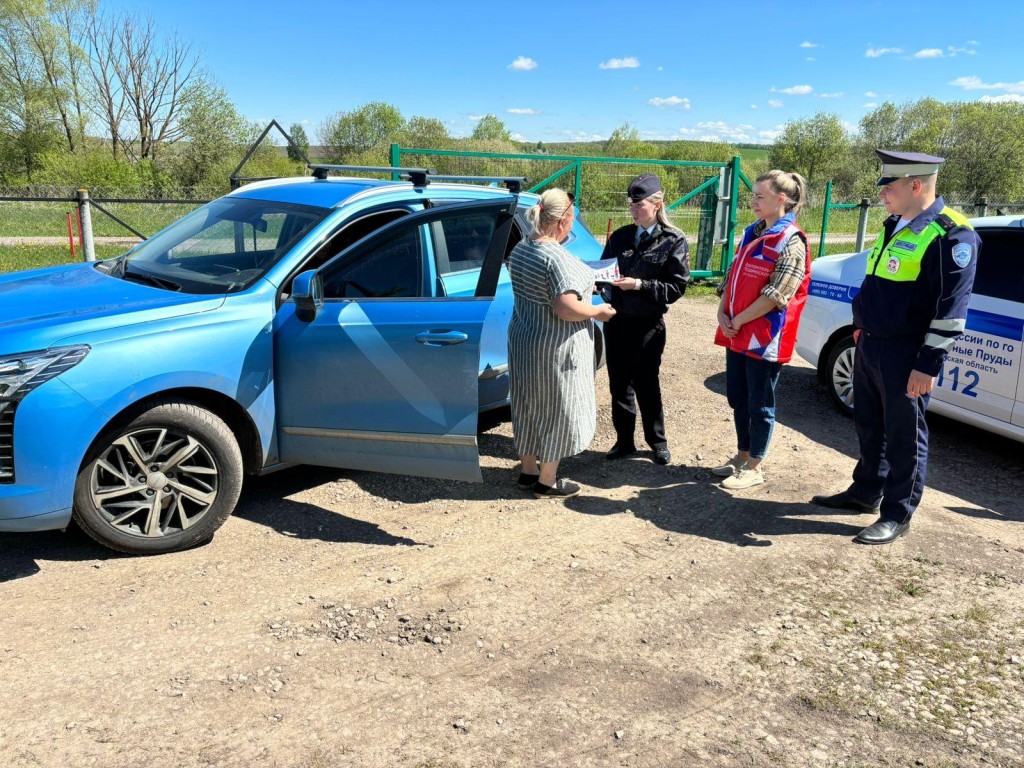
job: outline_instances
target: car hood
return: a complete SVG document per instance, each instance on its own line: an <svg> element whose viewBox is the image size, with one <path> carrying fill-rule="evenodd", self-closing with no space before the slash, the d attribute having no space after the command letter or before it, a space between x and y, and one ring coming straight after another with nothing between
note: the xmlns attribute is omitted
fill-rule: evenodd
<svg viewBox="0 0 1024 768"><path fill-rule="evenodd" d="M109 276L90 263L79 264L0 275L0 354L47 348L65 338L123 326L210 311L224 303L224 296L177 293Z"/></svg>

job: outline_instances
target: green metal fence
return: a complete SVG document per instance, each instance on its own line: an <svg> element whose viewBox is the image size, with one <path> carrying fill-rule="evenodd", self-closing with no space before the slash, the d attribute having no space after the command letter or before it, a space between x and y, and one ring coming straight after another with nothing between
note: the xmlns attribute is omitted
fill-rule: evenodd
<svg viewBox="0 0 1024 768"><path fill-rule="evenodd" d="M557 186L572 192L586 225L601 239L614 229L631 221L625 195L630 179L644 173L657 173L665 190L668 215L686 235L691 245L691 275L696 278L709 278L723 275L731 263L737 219L738 194L732 194L741 177L739 156L728 162L652 160L543 154L515 154L412 148L391 144L391 167L430 167L442 175L518 177L529 177L528 192L538 192Z"/></svg>

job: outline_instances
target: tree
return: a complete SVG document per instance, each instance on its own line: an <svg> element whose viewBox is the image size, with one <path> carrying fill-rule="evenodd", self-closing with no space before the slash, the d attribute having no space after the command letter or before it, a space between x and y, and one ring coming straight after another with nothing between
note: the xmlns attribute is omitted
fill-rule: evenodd
<svg viewBox="0 0 1024 768"><path fill-rule="evenodd" d="M846 163L851 147L851 140L838 115L820 112L811 118L793 120L787 123L773 144L769 153L769 163L772 167L800 173L810 180L828 180L840 173Z"/></svg>
<svg viewBox="0 0 1024 768"><path fill-rule="evenodd" d="M498 141L507 142L511 141L511 133L502 121L495 114L487 114L480 119L474 128L471 137L473 140L484 141Z"/></svg>
<svg viewBox="0 0 1024 768"><path fill-rule="evenodd" d="M340 112L326 120L319 130L320 141L332 161L342 162L370 152L375 157L380 156L375 162L386 162L386 146L405 128L405 120L397 108L384 102L370 102L349 112Z"/></svg>
<svg viewBox="0 0 1024 768"><path fill-rule="evenodd" d="M604 154L610 157L615 157L637 159L658 159L658 151L656 146L648 142L644 142L640 137L639 131L628 123L624 123L614 130L604 146Z"/></svg>
<svg viewBox="0 0 1024 768"><path fill-rule="evenodd" d="M419 116L415 116L410 119L396 139L403 145L415 148L444 149L450 147L452 143L452 138L443 122L438 119Z"/></svg>
<svg viewBox="0 0 1024 768"><path fill-rule="evenodd" d="M183 96L185 105L180 122L180 129L183 138L175 165L177 182L185 186L217 185L224 184L243 153L243 149L252 137L253 128L240 114L223 89L204 78L192 84Z"/></svg>
<svg viewBox="0 0 1024 768"><path fill-rule="evenodd" d="M956 105L951 115L949 132L949 145L945 152L946 163L939 175L939 189L948 199L955 194L957 201L972 202L985 195L995 203L1017 198L1024 190L1020 172L1024 167L1024 103L988 103L971 102Z"/></svg>
<svg viewBox="0 0 1024 768"><path fill-rule="evenodd" d="M308 159L309 153L309 141L304 128L300 123L293 123L289 129L289 133L292 143L296 146L289 145L287 149L287 157L294 162L305 162L303 155Z"/></svg>

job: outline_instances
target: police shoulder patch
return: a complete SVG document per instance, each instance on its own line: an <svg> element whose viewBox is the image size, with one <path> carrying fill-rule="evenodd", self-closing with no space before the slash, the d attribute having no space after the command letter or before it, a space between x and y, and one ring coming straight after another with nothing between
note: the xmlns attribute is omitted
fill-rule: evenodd
<svg viewBox="0 0 1024 768"><path fill-rule="evenodd" d="M959 243L953 246L951 254L954 263L961 268L967 267L971 262L973 250L971 245L967 243Z"/></svg>

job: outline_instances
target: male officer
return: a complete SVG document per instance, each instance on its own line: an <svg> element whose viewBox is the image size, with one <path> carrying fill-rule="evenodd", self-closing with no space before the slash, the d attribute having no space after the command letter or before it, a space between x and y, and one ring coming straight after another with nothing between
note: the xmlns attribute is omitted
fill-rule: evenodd
<svg viewBox="0 0 1024 768"><path fill-rule="evenodd" d="M666 465L671 459L665 432L659 372L666 339L664 316L670 304L682 297L689 280L689 247L685 235L670 222L665 213L664 193L657 175L645 174L633 179L626 191L634 224L619 228L610 235L601 259L616 258L621 278L612 284L611 303L618 314L603 327L612 407L612 420L617 436L615 445L607 455L608 459L624 458L635 453L634 435L636 416L635 400L639 403L645 439L653 450L655 463Z"/></svg>
<svg viewBox="0 0 1024 768"><path fill-rule="evenodd" d="M853 303L856 350L854 370L854 417L861 453L849 489L831 496L815 496L811 501L822 506L881 514L877 521L859 533L855 541L865 544L888 544L907 533L912 515L921 500L926 474L929 435L925 415L929 397L949 349L963 332L981 243L965 217L949 208L936 195L936 176L944 159L921 154L875 150L882 163L880 198L890 215L868 259L866 277Z"/></svg>

